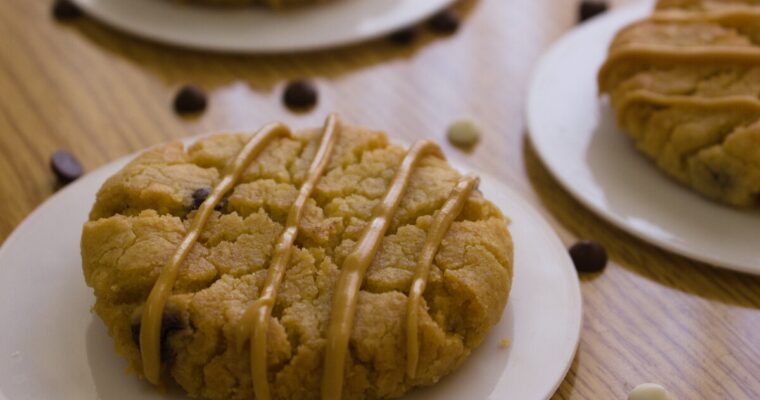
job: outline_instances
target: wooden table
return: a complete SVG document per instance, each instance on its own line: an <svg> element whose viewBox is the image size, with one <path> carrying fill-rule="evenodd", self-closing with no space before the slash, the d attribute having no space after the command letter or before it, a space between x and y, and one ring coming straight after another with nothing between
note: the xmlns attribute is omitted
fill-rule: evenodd
<svg viewBox="0 0 760 400"><path fill-rule="evenodd" d="M443 143L448 156L493 174L521 192L541 210L568 246L579 238L593 238L606 245L612 261L603 273L581 276L585 315L581 344L570 371L554 399L624 399L628 391L640 382L660 382L681 399L760 399L760 279L707 266L660 250L602 221L569 196L542 166L524 133L523 106L530 71L544 48L575 24L576 0L469 0L457 5L466 17L460 32L450 36L435 35L424 29L412 46L401 46L382 40L333 51L281 56L239 56L207 54L159 46L117 33L86 18L70 22L57 22L50 18L50 1L0 0L0 240L4 240L22 219L57 189L48 164L50 154L59 147L73 151L89 170L119 157L153 144L201 132L225 130L251 130L271 120L282 120L294 126L318 125L327 112L338 110L346 120L386 130L401 140L431 137ZM299 77L313 77L321 92L317 109L297 115L283 108L280 98L285 81ZM174 114L171 105L176 89L186 83L196 83L211 93L209 110L199 116L185 119ZM445 126L460 116L473 116L485 131L482 142L468 153L446 145Z"/></svg>

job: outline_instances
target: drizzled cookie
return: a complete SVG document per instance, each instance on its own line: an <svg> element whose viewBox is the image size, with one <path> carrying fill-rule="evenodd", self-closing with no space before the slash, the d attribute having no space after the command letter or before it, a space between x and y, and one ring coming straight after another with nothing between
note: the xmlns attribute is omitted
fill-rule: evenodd
<svg viewBox="0 0 760 400"><path fill-rule="evenodd" d="M670 176L713 199L736 206L748 207L760 205L760 3L756 1L662 0L649 18L633 23L619 32L610 46L608 57L598 74L599 92L608 93L620 127L633 138L638 148L647 155Z"/></svg>
<svg viewBox="0 0 760 400"><path fill-rule="evenodd" d="M322 128L293 134L284 124L271 124L253 135L216 135L202 139L186 149L178 142L149 150L108 180L101 189L82 235L83 270L96 298L94 309L107 325L118 352L129 360L132 371L156 384L172 378L193 397L212 399L334 399L395 398L418 386L431 385L458 367L499 319L507 301L512 275L512 245L505 217L477 191L478 178L460 175L447 164L438 146L430 141L417 142L408 150L389 144L384 133L345 125L332 114Z"/></svg>

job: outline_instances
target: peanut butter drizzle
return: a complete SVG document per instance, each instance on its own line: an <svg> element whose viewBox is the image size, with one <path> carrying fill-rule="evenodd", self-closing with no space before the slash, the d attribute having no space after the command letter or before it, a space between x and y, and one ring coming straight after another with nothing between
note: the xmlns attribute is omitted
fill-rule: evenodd
<svg viewBox="0 0 760 400"><path fill-rule="evenodd" d="M632 45L618 50L612 49L597 75L597 82L600 93L608 91L607 82L608 75L613 66L622 61L666 63L670 62L701 63L735 63L752 65L760 62L760 48L756 47L703 46L681 47L657 45Z"/></svg>
<svg viewBox="0 0 760 400"><path fill-rule="evenodd" d="M742 23L748 20L760 18L760 9L748 8L737 8L721 10L703 11L687 11L675 9L661 9L657 10L644 21L653 21L659 23L690 23L703 22L716 23L722 25L729 25L735 23Z"/></svg>
<svg viewBox="0 0 760 400"><path fill-rule="evenodd" d="M327 330L327 339L322 387L322 399L339 400L342 394L344 371L348 343L355 315L359 291L366 271L377 252L409 182L410 177L416 165L423 156L432 155L443 158L440 148L432 141L425 140L415 143L407 153L386 192L382 201L376 208L373 217L351 254L346 257L333 295L331 318Z"/></svg>
<svg viewBox="0 0 760 400"><path fill-rule="evenodd" d="M760 113L760 100L755 97L746 95L738 95L718 97L698 97L679 95L664 95L655 93L645 90L636 90L626 95L616 108L618 117L618 122L622 122L629 108L633 103L640 102L664 106L686 106L715 109L718 108L725 108L733 110L739 109L743 109Z"/></svg>
<svg viewBox="0 0 760 400"><path fill-rule="evenodd" d="M461 212L467 200L480 181L477 177L469 175L460 179L447 200L436 216L430 228L416 265L413 279L407 301L407 322L406 327L407 349L407 376L415 379L419 356L418 333L418 319L420 299L425 290L432 262L444 237L451 225Z"/></svg>
<svg viewBox="0 0 760 400"><path fill-rule="evenodd" d="M144 375L152 384L160 384L160 334L163 310L176 280L179 269L194 245L210 215L224 195L234 186L250 163L269 143L272 139L283 136L290 136L290 130L284 125L277 123L264 127L252 137L238 154L233 163L228 167L229 171L214 188L199 208L188 231L172 257L162 270L147 299L141 319L140 342L140 348Z"/></svg>
<svg viewBox="0 0 760 400"><path fill-rule="evenodd" d="M275 246L273 257L267 272L267 279L260 296L245 312L238 326L237 339L237 347L240 352L248 338L251 344L250 354L251 376L256 400L267 400L271 398L267 373L267 340L268 324L276 298L278 289L290 260L292 252L293 244L298 234L300 221L306 204L326 167L338 136L339 122L336 114L331 114L326 120L319 149L310 167L306 181L302 184L295 202L291 205L284 230Z"/></svg>

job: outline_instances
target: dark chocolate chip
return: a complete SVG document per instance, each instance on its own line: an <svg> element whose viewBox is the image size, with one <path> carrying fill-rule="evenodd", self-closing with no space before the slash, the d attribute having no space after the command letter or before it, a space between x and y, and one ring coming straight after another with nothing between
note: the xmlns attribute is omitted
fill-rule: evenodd
<svg viewBox="0 0 760 400"><path fill-rule="evenodd" d="M228 197L224 196L219 202L215 208L216 211L224 212L227 208L228 204Z"/></svg>
<svg viewBox="0 0 760 400"><path fill-rule="evenodd" d="M184 85L177 94L174 101L174 108L177 113L181 114L194 113L202 111L207 107L207 100L205 92L199 87L192 85Z"/></svg>
<svg viewBox="0 0 760 400"><path fill-rule="evenodd" d="M191 210L198 209L204 202L211 192L210 188L202 188L195 190L192 194L192 199L193 201L191 206Z"/></svg>
<svg viewBox="0 0 760 400"><path fill-rule="evenodd" d="M183 322L180 314L176 311L172 312L165 312L162 318L162 326L161 330L162 334L163 339L167 333L179 330L184 329L185 326Z"/></svg>
<svg viewBox="0 0 760 400"><path fill-rule="evenodd" d="M63 183L70 183L83 175L83 167L76 157L72 154L63 150L55 151L51 157L50 165L58 180Z"/></svg>
<svg viewBox="0 0 760 400"><path fill-rule="evenodd" d="M429 25L432 30L436 32L448 34L455 32L459 28L460 22L460 18L458 13L452 9L446 9L434 15L429 21Z"/></svg>
<svg viewBox="0 0 760 400"><path fill-rule="evenodd" d="M309 80L300 79L299 80L291 81L287 86L284 92L283 99L286 106L292 109L306 109L314 106L317 101L317 92L315 87Z"/></svg>
<svg viewBox="0 0 760 400"><path fill-rule="evenodd" d="M580 4L578 14L578 18L580 22L585 21L597 15L607 11L608 7L607 2L602 0L583 0Z"/></svg>
<svg viewBox="0 0 760 400"><path fill-rule="evenodd" d="M401 29L393 33L389 36L389 40L394 43L402 45L406 45L414 41L417 35L417 28L413 26Z"/></svg>
<svg viewBox="0 0 760 400"><path fill-rule="evenodd" d="M135 344L139 349L140 347L140 339L141 323L138 319L138 322L136 323L131 324L130 328L131 328L132 339Z"/></svg>
<svg viewBox="0 0 760 400"><path fill-rule="evenodd" d="M574 244L569 250L570 255L576 269L581 272L595 272L600 271L605 268L608 258L605 248L597 242L588 240L583 240Z"/></svg>
<svg viewBox="0 0 760 400"><path fill-rule="evenodd" d="M722 191L726 191L733 186L733 178L727 171L723 169L715 168L715 166L709 165L706 168L714 185L718 187Z"/></svg>
<svg viewBox="0 0 760 400"><path fill-rule="evenodd" d="M166 311L162 318L160 339L163 349L164 343L169 334L175 331L181 330L185 328L184 324L181 317L178 312L174 312ZM140 347L141 314L137 314L133 316L131 326L131 332L133 341L138 348Z"/></svg>
<svg viewBox="0 0 760 400"><path fill-rule="evenodd" d="M77 18L83 15L83 14L80 8L69 0L56 0L53 6L52 12L54 17L58 20L69 20Z"/></svg>

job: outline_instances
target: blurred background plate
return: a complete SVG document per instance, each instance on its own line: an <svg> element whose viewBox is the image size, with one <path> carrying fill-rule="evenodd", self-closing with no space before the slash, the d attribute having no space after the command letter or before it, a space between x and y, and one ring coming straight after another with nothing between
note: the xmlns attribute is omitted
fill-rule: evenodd
<svg viewBox="0 0 760 400"><path fill-rule="evenodd" d="M171 0L72 0L92 16L110 26L146 39L183 47L224 52L249 53L259 52L270 53L320 49L353 43L377 37L416 23L449 4L453 0L334 0L321 4L278 11L256 6L230 7L215 7L192 5Z"/></svg>
<svg viewBox="0 0 760 400"><path fill-rule="evenodd" d="M709 200L669 178L635 148L631 140L616 127L614 115L606 99L597 96L596 73L607 55L607 47L618 30L629 23L648 15L653 7L652 1L641 1L597 17L568 33L545 54L535 72L527 101L527 117L530 138L544 164L569 192L586 206L605 219L630 233L665 249L710 264L748 273L760 274L760 249L757 238L760 231L760 211L735 209Z"/></svg>

